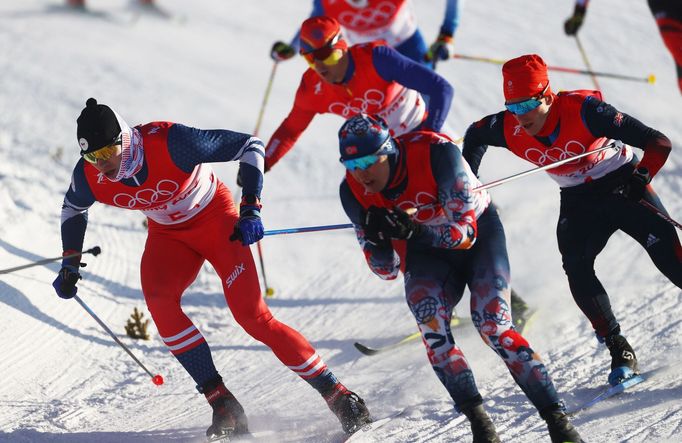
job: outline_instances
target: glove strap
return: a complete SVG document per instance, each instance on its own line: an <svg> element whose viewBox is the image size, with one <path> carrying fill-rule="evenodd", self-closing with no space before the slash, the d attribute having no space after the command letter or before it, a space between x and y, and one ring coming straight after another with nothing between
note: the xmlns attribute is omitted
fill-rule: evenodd
<svg viewBox="0 0 682 443"><path fill-rule="evenodd" d="M260 211L262 207L259 197L255 195L251 194L242 196L240 207L240 217L255 216L260 218Z"/></svg>

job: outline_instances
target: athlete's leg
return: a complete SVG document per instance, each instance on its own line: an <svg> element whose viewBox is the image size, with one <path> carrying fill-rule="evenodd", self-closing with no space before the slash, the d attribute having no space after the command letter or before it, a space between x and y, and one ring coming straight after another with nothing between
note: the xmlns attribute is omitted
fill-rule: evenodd
<svg viewBox="0 0 682 443"><path fill-rule="evenodd" d="M495 207L492 204L478 220L478 235L476 243L470 251L468 284L471 292L471 311L472 319L484 342L502 358L516 382L539 411L554 408L560 403L557 393L550 377L538 354L534 352L525 338L515 330L510 307L510 268L507 254L505 234Z"/></svg>
<svg viewBox="0 0 682 443"><path fill-rule="evenodd" d="M562 191L560 214L557 229L558 246L562 256L563 265L572 295L577 305L590 321L598 337L602 339L611 333L620 331L620 327L612 311L609 297L595 273L594 264L596 257L604 248L609 238L618 227L611 225L609 209L601 197L590 194L573 194Z"/></svg>
<svg viewBox="0 0 682 443"><path fill-rule="evenodd" d="M650 209L637 202L632 202L621 198L618 204L617 218L620 224L620 228L644 247L655 265L675 285L682 288L682 247L675 227L656 214ZM645 200L658 208L666 216L667 212L650 185L645 195Z"/></svg>
<svg viewBox="0 0 682 443"><path fill-rule="evenodd" d="M662 38L666 47L668 48L675 62L678 76L678 83L681 93L682 91L682 22L680 21L680 17L675 18L662 15L658 19L658 14L656 21Z"/></svg>
<svg viewBox="0 0 682 443"><path fill-rule="evenodd" d="M168 234L163 234L164 228L150 221L149 232L141 262L141 284L147 306L156 325L162 340L199 386L218 376L207 343L200 332L182 310L180 300L183 292L195 279L203 262L203 258L181 241Z"/></svg>
<svg viewBox="0 0 682 443"><path fill-rule="evenodd" d="M427 351L427 355L434 371L452 398L458 410L463 411L481 404L482 399L476 386L473 373L461 350L457 345L451 332L450 324L453 308L462 296L465 283L464 279L451 274L453 266L446 258L429 252L408 250L405 280L405 292L407 303L415 318ZM463 255L456 250L453 255Z"/></svg>

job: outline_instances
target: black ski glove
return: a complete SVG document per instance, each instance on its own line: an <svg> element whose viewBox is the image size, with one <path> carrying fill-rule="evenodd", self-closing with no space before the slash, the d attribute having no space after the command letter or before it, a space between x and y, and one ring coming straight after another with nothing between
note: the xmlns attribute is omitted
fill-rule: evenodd
<svg viewBox="0 0 682 443"><path fill-rule="evenodd" d="M408 213L399 208L396 207L389 211L385 219L385 224L382 230L384 234L389 236L391 238L404 240L408 240L415 236L419 235L422 227L420 223L414 221Z"/></svg>
<svg viewBox="0 0 682 443"><path fill-rule="evenodd" d="M390 246L390 238L383 236L382 229L385 218L388 214L388 210L385 208L381 208L374 206L370 206L366 212L363 219L362 227L364 231L366 241L376 246L383 247Z"/></svg>
<svg viewBox="0 0 682 443"><path fill-rule="evenodd" d="M639 167L635 169L630 177L623 187L622 194L628 199L635 202L639 202L643 198L647 185L651 182L651 177L647 168L643 167Z"/></svg>
<svg viewBox="0 0 682 443"><path fill-rule="evenodd" d="M564 23L564 30L567 35L571 36L576 35L578 31L581 27L585 17L586 9L584 6L576 5L574 11L573 15L567 19Z"/></svg>

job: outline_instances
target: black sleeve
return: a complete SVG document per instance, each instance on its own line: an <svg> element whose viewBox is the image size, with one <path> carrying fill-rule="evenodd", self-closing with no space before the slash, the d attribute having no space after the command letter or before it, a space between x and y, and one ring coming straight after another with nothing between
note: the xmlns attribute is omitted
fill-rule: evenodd
<svg viewBox="0 0 682 443"><path fill-rule="evenodd" d="M614 107L593 97L587 97L583 103L581 110L581 118L590 132L596 137L605 137L621 141L631 146L644 149L648 142L658 138L665 137L662 133L652 128L645 125L634 117L619 111Z"/></svg>
<svg viewBox="0 0 682 443"><path fill-rule="evenodd" d="M478 170L483 157L489 145L507 148L507 144L504 135L504 118L505 110L499 113L487 116L477 122L470 125L465 134L463 142L462 153L464 158L470 166L472 171L478 176Z"/></svg>

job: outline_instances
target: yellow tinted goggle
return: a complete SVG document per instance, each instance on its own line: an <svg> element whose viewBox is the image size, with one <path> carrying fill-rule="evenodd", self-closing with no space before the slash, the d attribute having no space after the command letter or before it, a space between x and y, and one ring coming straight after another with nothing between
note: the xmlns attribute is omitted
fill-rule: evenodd
<svg viewBox="0 0 682 443"><path fill-rule="evenodd" d="M112 144L104 147L92 152L83 154L83 158L90 163L96 164L98 160L104 161L108 160L113 156L120 152L121 146L120 142L117 144Z"/></svg>
<svg viewBox="0 0 682 443"><path fill-rule="evenodd" d="M321 58L313 52L314 53L308 53L302 54L309 66L314 69L315 61L321 61L324 65L329 66L333 66L339 63L340 59L343 57L344 53L343 49L335 48L325 57Z"/></svg>

